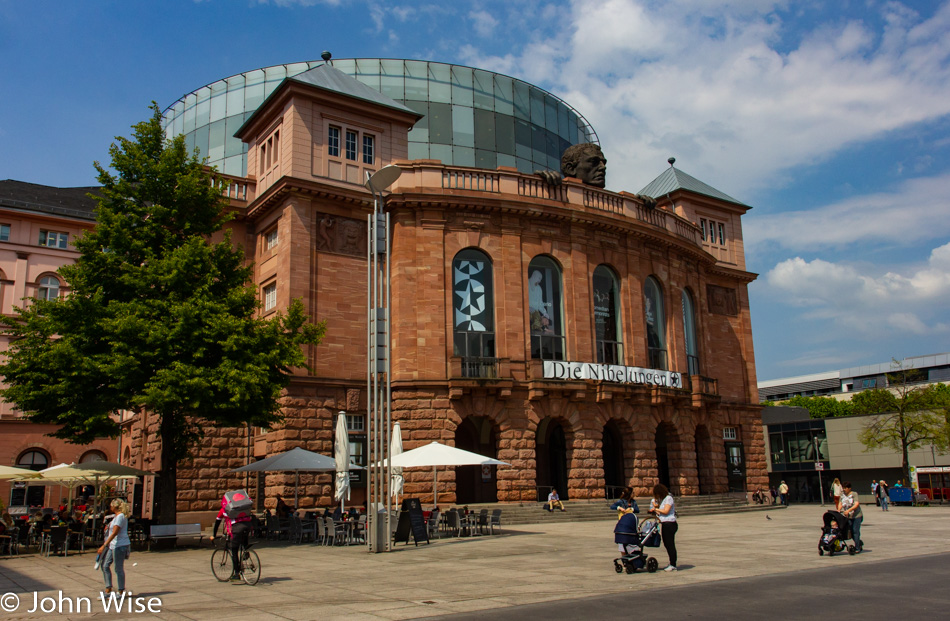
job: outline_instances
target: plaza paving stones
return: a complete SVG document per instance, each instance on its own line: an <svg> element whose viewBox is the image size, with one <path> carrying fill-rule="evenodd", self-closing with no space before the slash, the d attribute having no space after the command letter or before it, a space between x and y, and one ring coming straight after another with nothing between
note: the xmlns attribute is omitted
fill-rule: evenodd
<svg viewBox="0 0 950 621"><path fill-rule="evenodd" d="M598 595L665 588L727 579L783 573L950 552L950 507L896 507L887 513L866 506L863 534L867 550L863 555L818 556L817 549L823 508L812 504L767 513L756 513L698 516L682 518L677 538L681 572L615 574L611 561L617 555L612 535L613 521L511 526L502 535L435 541L430 545L398 545L392 554L368 554L363 547L331 547L262 543L255 546L262 560L262 580L256 587L218 583L211 574L209 548L188 548L159 552L134 552L127 565L127 585L136 596L161 598L161 611L155 618L174 620L224 618L230 621L281 619L337 619L377 621L420 618ZM102 584L100 572L93 570L94 552L45 558L35 554L0 558L0 596L15 592L22 602L16 612L4 611L4 619L51 618L135 618L143 615L104 613L97 599L92 600L92 614L28 614L36 590L41 597L97 597ZM648 550L665 567L667 558L663 547Z"/></svg>

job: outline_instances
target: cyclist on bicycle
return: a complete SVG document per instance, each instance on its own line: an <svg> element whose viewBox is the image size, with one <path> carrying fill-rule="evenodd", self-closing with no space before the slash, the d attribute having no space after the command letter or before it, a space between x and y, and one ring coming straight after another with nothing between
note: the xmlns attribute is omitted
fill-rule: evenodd
<svg viewBox="0 0 950 621"><path fill-rule="evenodd" d="M244 516L234 519L228 517L225 509L227 505L227 497L222 497L221 506L214 525L213 535L216 539L221 520L225 521L225 532L229 538L228 545L232 559L232 576L228 579L232 582L243 582L240 573L240 564L239 551L242 546L248 546L248 538L251 526L251 516Z"/></svg>

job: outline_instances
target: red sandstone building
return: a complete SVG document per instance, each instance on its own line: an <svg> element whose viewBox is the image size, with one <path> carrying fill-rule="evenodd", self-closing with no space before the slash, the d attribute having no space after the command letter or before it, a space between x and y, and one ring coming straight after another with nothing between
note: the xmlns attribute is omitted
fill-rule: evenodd
<svg viewBox="0 0 950 621"><path fill-rule="evenodd" d="M438 476L442 502L536 501L555 486L563 499L595 499L616 494L618 486L631 485L642 496L660 480L679 494L719 493L767 485L767 475L757 397L747 286L756 277L746 270L740 220L748 207L671 166L640 193L658 199L652 210L639 195L598 189L568 178L558 186L504 165L492 170L445 165L436 159L408 160L408 133L422 115L329 67L322 65L281 83L235 134L247 144L247 177L234 178L230 193L267 317L300 297L314 318L328 321L327 339L308 353L312 371L297 374L284 399L285 422L278 429L253 431L252 456L260 459L298 446L332 455L334 418L341 411L348 415L353 451L362 459L366 411L367 216L373 209L372 195L362 186L366 173L394 163L404 170L385 201L391 217L393 418L401 423L406 449L436 440L511 462L512 468L463 468ZM214 429L180 472L179 511L212 510L223 492L243 480L227 471L248 461L246 432ZM158 454L154 433L143 433L144 420L128 422L132 465L156 470ZM332 505L332 475L301 476L301 507ZM258 496L293 495L293 476L271 475L259 479ZM431 498L431 471L407 471L406 494ZM364 491L357 480L351 503L361 503Z"/></svg>
<svg viewBox="0 0 950 621"><path fill-rule="evenodd" d="M253 262L264 316L270 316L300 297L315 320L327 320L326 340L307 352L312 371L298 371L283 400L284 424L271 430L213 429L179 470L178 511L204 513L215 509L223 492L245 482L230 469L298 446L332 455L336 414L346 412L356 461L365 459L367 336L367 220L374 198L362 185L366 175L394 162L404 171L385 199L391 222L393 419L400 422L406 449L435 440L508 461L512 467L467 467L439 473L439 499L448 503L536 501L556 487L564 500L613 497L621 486L631 485L640 496L662 481L678 495L724 493L768 484L757 393L747 287L756 276L746 271L740 217L750 208L671 166L638 194L603 190L570 178L551 186L528 170L539 158L483 167L419 158L414 135L424 126L435 155L443 107L402 104L327 64L279 81L234 134L246 144L246 174L230 175L228 194L238 218L231 224ZM121 461L154 472L161 467L154 419L138 415L124 420ZM301 507L333 505L333 474L300 475ZM257 480L258 503L293 494L293 476L272 474ZM432 472L406 470L406 494L431 503ZM543 93L540 118L560 120ZM349 505L363 502L366 492L357 478ZM497 133L505 122L501 104L493 104ZM476 109L474 136L485 135ZM457 144L445 153L468 156ZM496 164L507 161L500 145ZM546 135L534 127L535 144ZM640 195L656 198L654 209Z"/></svg>

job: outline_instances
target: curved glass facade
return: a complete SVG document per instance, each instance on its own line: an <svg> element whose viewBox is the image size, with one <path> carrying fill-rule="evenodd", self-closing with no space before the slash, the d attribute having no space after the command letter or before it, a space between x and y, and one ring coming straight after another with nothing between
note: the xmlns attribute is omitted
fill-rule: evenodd
<svg viewBox="0 0 950 621"><path fill-rule="evenodd" d="M446 164L493 169L499 166L512 166L529 173L539 169L560 170L560 155L568 145L584 142L599 142L596 134L586 119L564 101L545 91L520 80L480 69L434 62L393 59L341 59L332 61L332 66L425 116L409 132L409 158L414 159L438 159ZM184 134L189 151L197 147L203 157L225 174L247 176L246 146L233 135L272 91L287 77L296 75L324 63L319 60L262 68L225 78L187 94L164 111L164 127L168 136Z"/></svg>

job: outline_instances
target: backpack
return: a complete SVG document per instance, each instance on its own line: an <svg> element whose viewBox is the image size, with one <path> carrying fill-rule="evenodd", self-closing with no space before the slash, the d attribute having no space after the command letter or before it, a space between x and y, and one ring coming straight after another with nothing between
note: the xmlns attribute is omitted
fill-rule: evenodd
<svg viewBox="0 0 950 621"><path fill-rule="evenodd" d="M253 504L248 494L245 490L227 491L224 496L225 504L224 510L228 518L232 520L245 520L250 518Z"/></svg>

